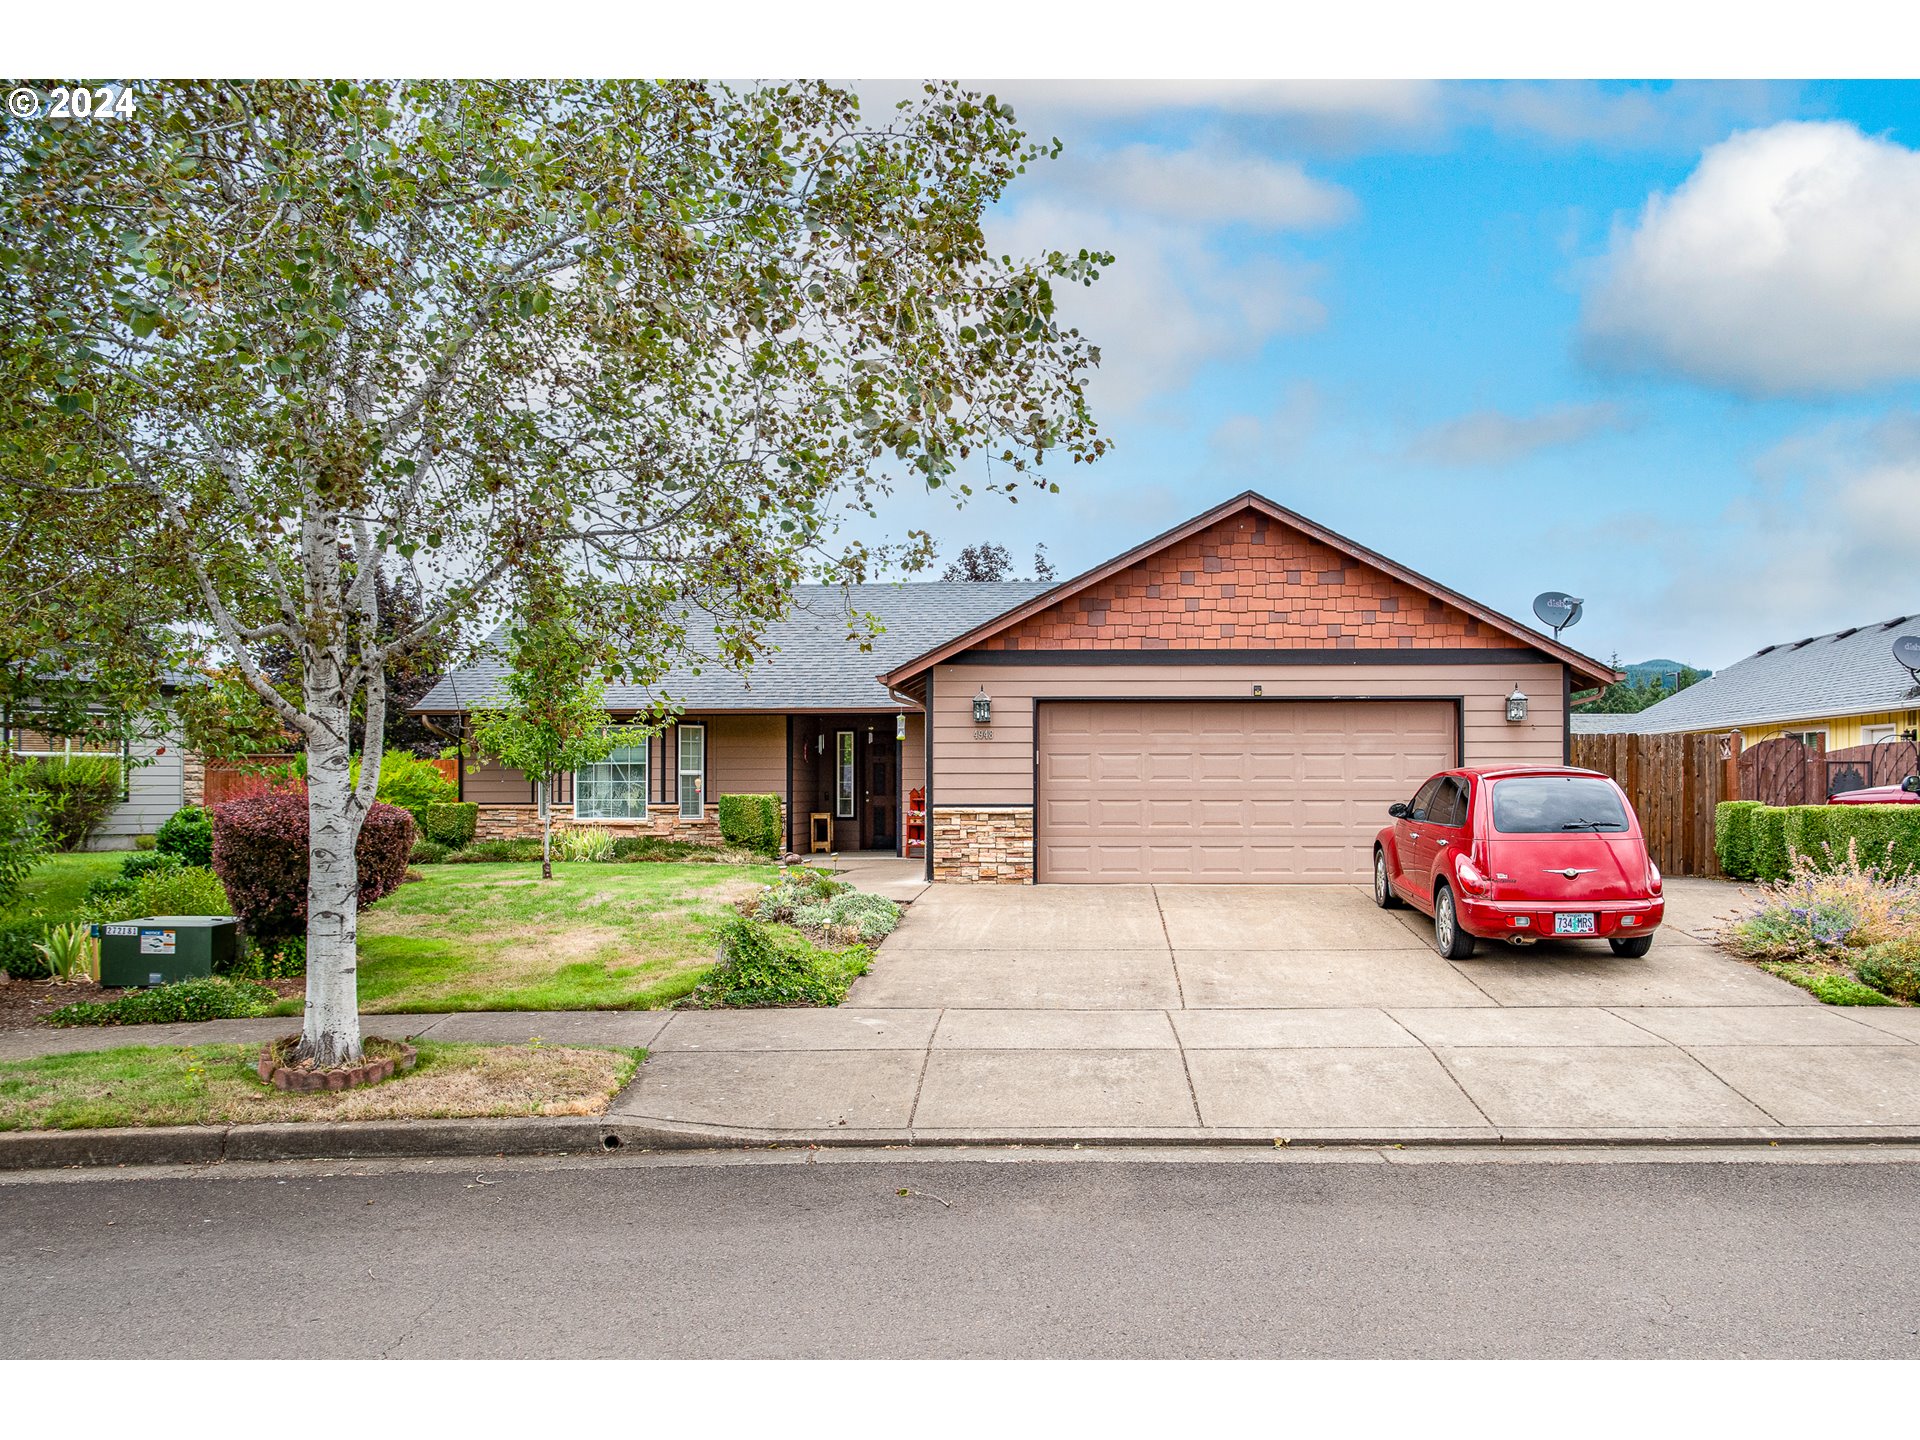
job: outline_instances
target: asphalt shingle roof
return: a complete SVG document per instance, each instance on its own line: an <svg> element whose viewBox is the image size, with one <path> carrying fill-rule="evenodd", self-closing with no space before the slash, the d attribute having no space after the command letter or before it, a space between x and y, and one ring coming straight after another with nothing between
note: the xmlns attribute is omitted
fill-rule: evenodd
<svg viewBox="0 0 1920 1440"><path fill-rule="evenodd" d="M680 664L652 689L630 685L609 685L605 702L613 710L645 710L666 695L690 710L870 709L899 707L876 676L1048 590L1053 581L875 583L848 587L804 585L795 588L792 614L769 631L770 650L746 673L731 671L709 661L696 676L691 662ZM501 631L495 632L481 661L443 677L413 709L430 712L464 711L489 704L507 667L500 652ZM866 651L847 638L851 616L873 614L884 628ZM689 643L694 655L713 655L711 623L689 622Z"/></svg>
<svg viewBox="0 0 1920 1440"><path fill-rule="evenodd" d="M1913 676L1893 658L1892 643L1900 634L1920 633L1920 613L1768 647L1634 715L1572 715L1573 733L1680 733L1911 709L1920 705Z"/></svg>

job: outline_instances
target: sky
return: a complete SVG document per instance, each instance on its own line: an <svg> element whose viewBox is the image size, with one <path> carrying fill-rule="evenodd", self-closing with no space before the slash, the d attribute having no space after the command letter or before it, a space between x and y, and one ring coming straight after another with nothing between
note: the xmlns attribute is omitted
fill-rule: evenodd
<svg viewBox="0 0 1920 1440"><path fill-rule="evenodd" d="M1064 576L1092 566L1234 494L1250 488L1495 608L1524 618L1539 591L1567 590L1588 602L1568 641L1602 659L1666 658L1717 669L1768 644L1920 611L1920 84L1899 83L1071 82L971 82L1009 101L1030 132L1064 141L1062 158L1029 171L988 218L996 249L1108 248L1117 259L1094 288L1065 295L1061 312L1103 350L1089 395L1114 452L1094 466L1061 467L1062 494L952 505L929 495L898 496L885 528L927 527L948 556L975 539L1005 542L1022 563L1041 541ZM912 93L906 81L858 81L868 104Z"/></svg>

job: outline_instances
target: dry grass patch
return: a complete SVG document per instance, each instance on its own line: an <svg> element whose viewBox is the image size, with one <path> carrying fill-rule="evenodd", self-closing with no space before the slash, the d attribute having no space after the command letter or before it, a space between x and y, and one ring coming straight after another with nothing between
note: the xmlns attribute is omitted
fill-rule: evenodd
<svg viewBox="0 0 1920 1440"><path fill-rule="evenodd" d="M543 1045L491 1045L418 1041L415 1070L357 1091L285 1094L260 1083L254 1070L258 1046L133 1047L0 1063L0 1130L92 1128L202 1124L597 1115L630 1080L644 1051Z"/></svg>

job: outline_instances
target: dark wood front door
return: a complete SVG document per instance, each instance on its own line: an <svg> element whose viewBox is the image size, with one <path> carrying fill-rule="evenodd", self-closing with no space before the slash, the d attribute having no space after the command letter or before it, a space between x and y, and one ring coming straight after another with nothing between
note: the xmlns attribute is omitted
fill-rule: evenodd
<svg viewBox="0 0 1920 1440"><path fill-rule="evenodd" d="M862 768L863 836L865 848L891 850L897 847L898 827L899 780L897 758L897 743L891 734L882 734L876 731L872 740L866 742Z"/></svg>

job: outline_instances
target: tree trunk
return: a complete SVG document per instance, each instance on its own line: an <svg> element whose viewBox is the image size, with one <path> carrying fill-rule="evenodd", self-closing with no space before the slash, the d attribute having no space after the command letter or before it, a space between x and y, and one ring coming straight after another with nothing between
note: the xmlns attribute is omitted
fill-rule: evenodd
<svg viewBox="0 0 1920 1440"><path fill-rule="evenodd" d="M537 792L539 817L542 830L542 879L549 881L553 879L551 860L551 814L549 800L549 780L543 777L538 783Z"/></svg>
<svg viewBox="0 0 1920 1440"><path fill-rule="evenodd" d="M329 714L315 715L320 722L308 745L308 802L310 837L310 867L308 887L307 982L305 1022L297 1057L324 1066L352 1063L362 1056L357 1004L358 819L352 801L347 711L336 705Z"/></svg>

